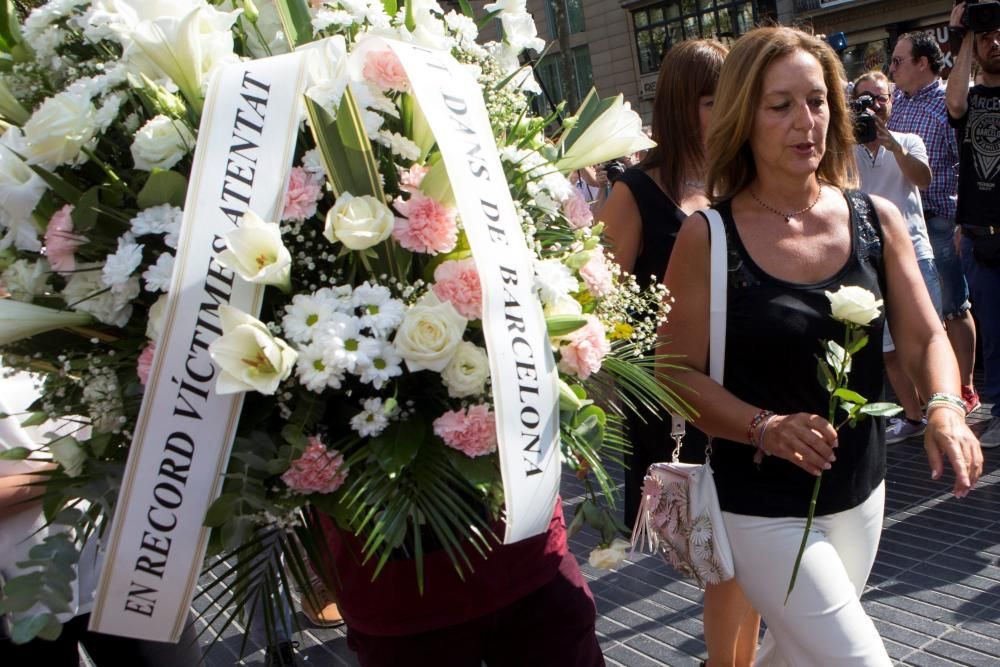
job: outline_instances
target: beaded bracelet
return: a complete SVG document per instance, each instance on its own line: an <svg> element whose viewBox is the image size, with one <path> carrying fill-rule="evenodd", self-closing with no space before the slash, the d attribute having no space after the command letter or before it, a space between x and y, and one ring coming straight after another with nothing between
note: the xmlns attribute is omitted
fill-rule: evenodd
<svg viewBox="0 0 1000 667"><path fill-rule="evenodd" d="M761 464L765 455L770 456L771 454L764 447L764 442L767 428L777 415L771 411L764 419L760 427L756 443L757 450L755 453L753 461L757 465Z"/></svg>
<svg viewBox="0 0 1000 667"><path fill-rule="evenodd" d="M761 409L754 415L749 424L747 430L747 439L751 445L756 446L755 432L758 427L769 415L773 415L774 413L768 410Z"/></svg>
<svg viewBox="0 0 1000 667"><path fill-rule="evenodd" d="M967 412L966 405L963 399L957 395L945 392L938 392L931 395L927 403L927 409L929 412L932 407L943 406L959 410L964 416Z"/></svg>

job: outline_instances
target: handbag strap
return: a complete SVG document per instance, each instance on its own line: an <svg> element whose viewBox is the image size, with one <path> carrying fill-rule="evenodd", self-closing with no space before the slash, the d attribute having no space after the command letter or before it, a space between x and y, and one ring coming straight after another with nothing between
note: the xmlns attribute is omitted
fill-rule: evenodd
<svg viewBox="0 0 1000 667"><path fill-rule="evenodd" d="M698 211L709 222L710 238L710 315L709 376L718 383L722 385L724 372L727 307L727 242L724 224L719 212L713 208L705 208ZM671 436L675 442L672 459L676 463L679 459L682 439L685 433L685 420L678 415L671 413ZM711 437L706 446L706 459L711 452Z"/></svg>

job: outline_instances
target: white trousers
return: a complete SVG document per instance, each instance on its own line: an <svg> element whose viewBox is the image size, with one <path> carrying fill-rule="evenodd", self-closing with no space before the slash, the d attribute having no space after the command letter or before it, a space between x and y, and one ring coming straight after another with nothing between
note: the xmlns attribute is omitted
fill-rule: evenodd
<svg viewBox="0 0 1000 667"><path fill-rule="evenodd" d="M873 623L862 608L860 598L875 558L882 528L885 495L884 482L861 505L843 512L815 518L802 559L795 586L786 606L784 600L805 524L805 518L773 518L722 513L734 557L736 577L750 601L766 621L767 631L756 660L755 667L880 667L891 664L883 643Z"/></svg>

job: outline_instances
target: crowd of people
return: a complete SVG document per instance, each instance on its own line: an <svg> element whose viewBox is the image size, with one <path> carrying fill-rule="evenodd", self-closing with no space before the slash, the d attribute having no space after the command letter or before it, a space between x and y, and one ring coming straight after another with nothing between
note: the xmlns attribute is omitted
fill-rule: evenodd
<svg viewBox="0 0 1000 667"><path fill-rule="evenodd" d="M933 478L939 478L947 461L955 472L954 495L966 496L983 470L982 448L1000 447L1000 307L992 290L1000 285L1000 224L994 225L1000 169L989 131L1000 125L1000 31L964 35L947 85L940 77L943 54L925 32L900 36L889 67L847 82L838 57L825 41L797 29L763 26L739 38L731 49L713 40L691 40L671 48L661 66L650 133L658 145L643 156L623 156L623 165L596 165L570 175L607 229L615 261L641 283L664 282L675 301L658 352L681 356L683 368L670 379L695 415L683 454L686 460L704 459L706 434L714 439L710 459L735 563L735 580L708 586L703 604L707 665L889 665L886 649L860 599L878 548L885 502L886 445L922 434ZM331 531L330 546L339 576L335 597L348 624L348 641L364 665L602 665L592 596L567 545L561 502L556 502L549 531L530 540L498 548L468 580L460 580L445 558L428 557L425 575L435 583L433 595L403 597L390 562L372 587L372 564L361 562L359 546ZM817 341L841 337L824 293L842 285L858 285L884 301L884 312L869 327L873 342L854 356L850 388L866 396L881 396L886 376L904 412L888 425L873 418L839 430L826 418L827 392L815 380ZM718 210L725 225L728 260L725 376L721 385L708 376L710 232L700 209ZM632 450L627 460L624 520L635 522L646 467L669 456L667 415L646 413L629 417ZM992 406L992 421L977 440L965 420L981 403L973 379L977 334L982 342L985 383L980 393ZM786 601L785 595L815 479L825 478L796 587ZM858 140L850 107L863 99L873 118L874 134ZM288 646L269 654L269 664L296 664ZM0 496L7 505L24 501L11 492ZM768 629L757 646L761 618ZM951 16L958 27L963 4Z"/></svg>

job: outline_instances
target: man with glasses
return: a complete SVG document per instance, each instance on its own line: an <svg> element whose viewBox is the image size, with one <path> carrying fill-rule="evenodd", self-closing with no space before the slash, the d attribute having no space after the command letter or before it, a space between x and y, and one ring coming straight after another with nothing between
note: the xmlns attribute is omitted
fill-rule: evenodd
<svg viewBox="0 0 1000 667"><path fill-rule="evenodd" d="M1000 152L1000 30L968 34L960 24L967 4L963 1L953 8L949 29L957 36L961 34L961 43L947 86L947 106L951 122L958 132L960 144L958 221L962 232L961 256L976 305L982 339L985 375L984 396L993 403L991 421L980 439L982 448L1000 447L1000 295ZM973 59L979 65L981 82L970 89L969 83Z"/></svg>
<svg viewBox="0 0 1000 667"><path fill-rule="evenodd" d="M961 376L962 394L967 412L975 410L981 402L973 386L976 329L970 308L968 284L956 248L956 226L955 221L958 186L958 148L955 132L950 125L945 102L945 86L939 75L944 58L937 41L928 32L911 32L901 36L896 43L890 65L890 74L897 87L893 100L893 111L888 124L889 130L918 134L927 148L932 177L931 185L920 190L925 221L941 283L942 307L947 333L958 362Z"/></svg>
<svg viewBox="0 0 1000 667"><path fill-rule="evenodd" d="M927 188L933 180L926 149L921 138L915 134L889 131L886 126L892 114L892 103L889 94L889 81L881 71L871 71L859 77L853 84L852 97L856 100L867 95L874 103L873 116L877 133L873 141L855 146L862 191L886 198L899 209L906 223L924 282L937 312L941 316L941 285L926 227L919 188ZM908 378L897 355L888 326L884 329L883 344L886 371L895 394L904 411L902 417L892 419L886 434L886 444L892 444L923 434L926 426L920 399L912 381Z"/></svg>

